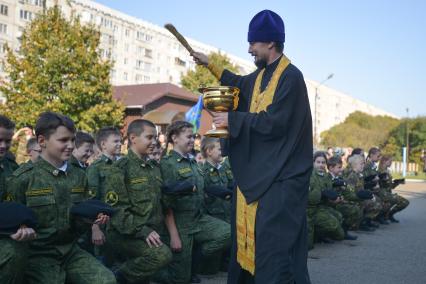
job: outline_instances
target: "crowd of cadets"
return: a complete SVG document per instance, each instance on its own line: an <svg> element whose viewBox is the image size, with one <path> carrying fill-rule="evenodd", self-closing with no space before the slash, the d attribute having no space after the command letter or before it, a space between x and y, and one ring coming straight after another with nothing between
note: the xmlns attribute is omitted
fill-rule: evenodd
<svg viewBox="0 0 426 284"><path fill-rule="evenodd" d="M122 135L116 127L101 128L93 138L90 134L76 131L72 120L60 114L47 112L41 114L35 126L35 137L28 140L26 149L29 160L18 167L9 151L15 126L8 118L0 115L0 243L0 283L148 283L152 281L160 283L181 283L200 282L197 273L213 274L226 269L229 260L231 203L234 182L228 159L222 157L219 139L194 137L192 124L182 121L173 122L168 128L166 136L161 137L159 142L155 125L150 121L139 119L130 123L127 129L127 154L122 157ZM344 170L342 159L338 156L327 157L325 152L314 152L307 211L310 249L317 241L330 242L334 240L357 239L347 231L356 230L374 231L379 225L397 221L393 215L408 206L408 201L392 191L401 181L392 179L389 169L393 159L381 155L379 148L371 148L366 159L361 149L354 149Z"/></svg>
<svg viewBox="0 0 426 284"><path fill-rule="evenodd" d="M390 168L393 159L389 156L382 155L379 148L374 147L369 150L367 157L364 156L364 151L359 148L354 149L347 160L347 165L344 169L341 156L327 156L327 152L315 152L313 159L313 171L311 175L307 209L309 240L309 248L313 248L315 242L324 242L329 243L335 240L357 240L356 236L352 235L347 231L373 231L381 225L387 225L400 222L393 216L408 206L409 201L392 190L400 184L405 183L403 179L392 179Z"/></svg>
<svg viewBox="0 0 426 284"><path fill-rule="evenodd" d="M168 127L166 140L171 149L165 151L158 141L156 127L152 122L140 119L131 122L126 130L127 147L126 155L122 155L122 135L116 127L106 127L99 130L93 138L90 134L76 131L73 121L64 115L51 112L41 114L34 127L35 137L28 140L26 151L30 160L18 166L9 150L15 128L14 123L4 116L0 116L0 283L103 283L181 283L200 282L197 273L213 274L227 267L230 247L230 205L234 184L229 162L222 157L219 139L205 138L201 140L193 135L193 125L183 121L174 122ZM194 143L199 147L200 151L194 151Z"/></svg>

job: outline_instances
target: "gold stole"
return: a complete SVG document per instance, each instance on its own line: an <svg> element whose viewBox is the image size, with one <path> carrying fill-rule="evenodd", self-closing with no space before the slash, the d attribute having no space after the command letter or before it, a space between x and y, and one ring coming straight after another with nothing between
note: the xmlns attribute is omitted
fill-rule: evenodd
<svg viewBox="0 0 426 284"><path fill-rule="evenodd" d="M237 191L236 222L237 244L237 261L243 269L254 275L255 271L255 227L256 213L258 205L258 200L248 205L245 198L238 186ZM257 75L250 107L250 113L258 113L265 110L272 103L279 79L284 71L290 63L290 61L287 57L283 55L266 88L263 92L260 92L261 82L265 68Z"/></svg>

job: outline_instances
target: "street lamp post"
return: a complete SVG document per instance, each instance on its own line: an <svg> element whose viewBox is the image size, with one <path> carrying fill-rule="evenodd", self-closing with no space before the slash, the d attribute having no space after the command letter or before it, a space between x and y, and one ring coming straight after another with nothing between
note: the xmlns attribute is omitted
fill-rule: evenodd
<svg viewBox="0 0 426 284"><path fill-rule="evenodd" d="M409 152L410 148L409 143L409 108L406 108L407 117L406 124L406 156L407 162L406 167L406 171L408 174L409 166Z"/></svg>
<svg viewBox="0 0 426 284"><path fill-rule="evenodd" d="M334 74L332 73L328 75L326 79L325 79L316 86L315 89L314 108L315 109L314 112L314 144L316 147L318 139L317 138L318 133L317 132L317 121L318 109L317 111L318 97L319 96L318 91L319 87L323 85L324 83L332 78L333 78Z"/></svg>

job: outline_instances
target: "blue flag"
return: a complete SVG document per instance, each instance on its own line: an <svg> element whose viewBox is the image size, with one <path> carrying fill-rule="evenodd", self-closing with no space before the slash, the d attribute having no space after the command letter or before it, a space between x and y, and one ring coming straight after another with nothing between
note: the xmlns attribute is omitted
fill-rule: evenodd
<svg viewBox="0 0 426 284"><path fill-rule="evenodd" d="M196 133L200 127L201 114L203 109L202 96L203 95L200 95L198 101L196 105L195 105L191 108L185 113L185 120L188 122L192 123L194 126L194 133Z"/></svg>

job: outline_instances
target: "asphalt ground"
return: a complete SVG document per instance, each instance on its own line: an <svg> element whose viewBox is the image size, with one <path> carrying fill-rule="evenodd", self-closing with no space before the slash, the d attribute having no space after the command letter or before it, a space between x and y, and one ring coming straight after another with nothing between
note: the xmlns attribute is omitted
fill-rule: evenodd
<svg viewBox="0 0 426 284"><path fill-rule="evenodd" d="M426 284L426 182L409 182L401 186L395 191L410 200L410 206L395 216L401 223L382 226L374 232L353 232L358 236L358 240L337 242L333 244L316 244L314 249L309 252L308 264L312 284L403 284L407 283L414 284ZM212 276L202 276L202 284L219 284L226 283L226 273L222 273Z"/></svg>

